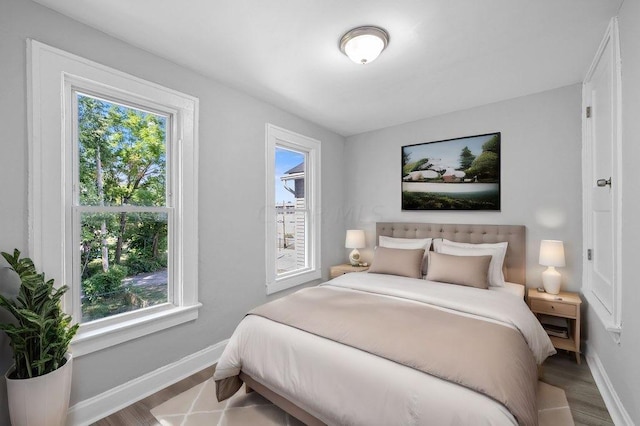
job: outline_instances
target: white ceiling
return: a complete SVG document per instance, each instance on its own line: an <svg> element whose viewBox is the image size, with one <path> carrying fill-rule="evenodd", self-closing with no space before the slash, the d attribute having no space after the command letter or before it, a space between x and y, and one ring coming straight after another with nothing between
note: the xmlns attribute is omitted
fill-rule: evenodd
<svg viewBox="0 0 640 426"><path fill-rule="evenodd" d="M341 134L347 136L580 82L587 70L610 18L615 15L622 0L243 0L36 0L37 2L131 44L183 65ZM375 62L364 66L355 64L339 51L338 44L342 35L351 28L363 25L378 25L390 33L390 45Z"/></svg>

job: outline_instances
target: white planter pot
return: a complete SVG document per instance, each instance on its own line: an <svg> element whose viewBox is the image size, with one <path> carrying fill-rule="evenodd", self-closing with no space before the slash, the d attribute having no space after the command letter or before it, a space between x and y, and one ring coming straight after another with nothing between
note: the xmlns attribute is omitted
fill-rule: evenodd
<svg viewBox="0 0 640 426"><path fill-rule="evenodd" d="M48 374L30 379L9 379L10 374L14 371L12 366L5 375L7 386L8 402L12 426L65 426L69 403L72 371L72 357L70 353L64 357L68 360L62 367Z"/></svg>

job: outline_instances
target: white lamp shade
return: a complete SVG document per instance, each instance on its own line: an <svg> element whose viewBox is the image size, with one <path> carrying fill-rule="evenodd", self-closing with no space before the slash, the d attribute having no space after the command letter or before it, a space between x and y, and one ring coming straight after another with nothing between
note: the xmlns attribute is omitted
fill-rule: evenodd
<svg viewBox="0 0 640 426"><path fill-rule="evenodd" d="M366 247L365 238L365 234L363 230L347 230L345 242L345 248L351 248L355 249L362 248Z"/></svg>
<svg viewBox="0 0 640 426"><path fill-rule="evenodd" d="M377 58L385 47L383 40L374 35L365 34L353 38L346 43L344 49L347 56L354 62L360 64L366 64L371 62Z"/></svg>
<svg viewBox="0 0 640 426"><path fill-rule="evenodd" d="M561 267L565 266L565 260L563 242L556 240L542 240L540 245L539 264L546 266Z"/></svg>

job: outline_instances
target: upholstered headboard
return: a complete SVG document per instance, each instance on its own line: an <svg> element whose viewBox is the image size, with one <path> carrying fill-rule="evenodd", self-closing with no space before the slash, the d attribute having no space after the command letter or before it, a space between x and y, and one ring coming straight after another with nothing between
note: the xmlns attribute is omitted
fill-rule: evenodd
<svg viewBox="0 0 640 426"><path fill-rule="evenodd" d="M493 225L459 224L408 223L401 222L377 222L376 227L376 246L379 236L388 236L400 238L445 238L452 241L468 243L486 243L509 242L505 258L506 277L508 281L525 285L526 271L526 227L521 225Z"/></svg>

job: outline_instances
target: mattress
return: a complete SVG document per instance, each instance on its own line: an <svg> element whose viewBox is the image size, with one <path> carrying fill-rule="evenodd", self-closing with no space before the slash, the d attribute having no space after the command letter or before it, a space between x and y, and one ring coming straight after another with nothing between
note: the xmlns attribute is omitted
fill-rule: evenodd
<svg viewBox="0 0 640 426"><path fill-rule="evenodd" d="M214 378L217 380L243 372L327 424L360 424L377 425L400 424L477 424L480 418L482 423L497 425L517 425L516 419L503 405L484 395L456 384L342 344L257 316L247 316L238 326L218 363ZM413 298L418 303L428 303L440 309L485 321L495 322L519 330L539 363L555 351L548 337L520 297L514 297L516 289L490 291L408 278L375 274L346 274L323 285L358 291L369 291L373 288L389 297Z"/></svg>

